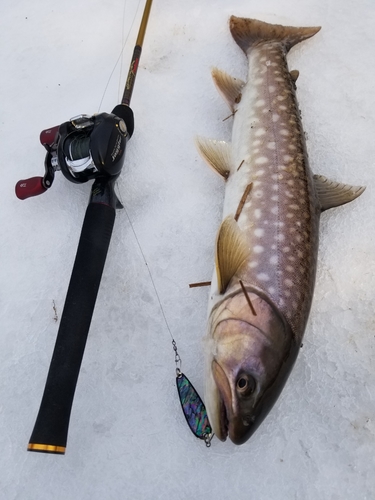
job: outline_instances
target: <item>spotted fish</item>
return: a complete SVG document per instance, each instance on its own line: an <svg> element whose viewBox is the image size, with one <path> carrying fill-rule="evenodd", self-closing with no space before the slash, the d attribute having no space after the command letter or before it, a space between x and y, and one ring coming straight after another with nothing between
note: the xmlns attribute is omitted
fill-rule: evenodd
<svg viewBox="0 0 375 500"><path fill-rule="evenodd" d="M254 433L277 399L291 371L300 348L313 296L317 260L319 219L322 211L355 200L365 189L334 182L322 176L312 175L309 166L301 120L295 93L298 71L289 71L285 56L294 45L315 35L320 27L300 28L268 24L257 20L231 17L230 28L233 38L248 57L249 73L247 84L217 69L212 70L214 82L234 115L232 143L197 137L198 150L209 165L226 180L223 220L216 240L216 265L210 293L208 330L206 341L207 366L205 399L210 421L216 435L223 441L229 436L235 444L242 444Z"/></svg>

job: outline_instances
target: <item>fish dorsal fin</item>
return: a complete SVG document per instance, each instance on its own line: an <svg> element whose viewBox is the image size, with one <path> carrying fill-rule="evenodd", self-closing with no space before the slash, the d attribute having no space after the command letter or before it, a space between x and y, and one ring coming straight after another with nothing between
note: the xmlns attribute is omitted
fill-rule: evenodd
<svg viewBox="0 0 375 500"><path fill-rule="evenodd" d="M224 141L213 140L197 136L195 140L196 146L201 155L208 165L217 173L226 179L227 179L230 173L232 160L231 159L231 144Z"/></svg>
<svg viewBox="0 0 375 500"><path fill-rule="evenodd" d="M233 77L227 73L215 67L211 70L212 77L217 88L220 94L228 105L232 112L234 111L235 105L239 103L241 99L241 92L246 83L239 79Z"/></svg>
<svg viewBox="0 0 375 500"><path fill-rule="evenodd" d="M231 280L241 266L248 257L250 252L243 234L238 225L232 216L228 216L222 223L219 229L216 242L216 254L215 258L216 266L216 270L219 292L223 294Z"/></svg>
<svg viewBox="0 0 375 500"><path fill-rule="evenodd" d="M319 198L322 212L328 209L342 205L352 201L361 195L364 191L366 187L354 186L333 181L321 175L314 175L315 188Z"/></svg>
<svg viewBox="0 0 375 500"><path fill-rule="evenodd" d="M290 70L290 75L294 83L295 82L296 82L299 76L299 71L297 70L292 70L291 72Z"/></svg>

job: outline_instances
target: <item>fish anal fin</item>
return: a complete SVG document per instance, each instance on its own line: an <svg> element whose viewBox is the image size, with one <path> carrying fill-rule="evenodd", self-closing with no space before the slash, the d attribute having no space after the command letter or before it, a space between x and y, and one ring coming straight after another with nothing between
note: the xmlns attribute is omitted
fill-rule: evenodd
<svg viewBox="0 0 375 500"><path fill-rule="evenodd" d="M196 137L195 141L198 151L209 166L217 173L221 176L227 179L230 173L231 167L231 144L224 141L219 141L200 137Z"/></svg>
<svg viewBox="0 0 375 500"><path fill-rule="evenodd" d="M241 92L246 83L239 79L233 77L227 73L215 67L211 72L213 80L220 94L228 105L232 112L234 111L235 105L239 103L241 99Z"/></svg>
<svg viewBox="0 0 375 500"><path fill-rule="evenodd" d="M321 210L322 212L331 208L340 206L352 201L361 195L364 191L366 187L354 186L333 181L321 175L314 175L315 188L318 195L321 206Z"/></svg>
<svg viewBox="0 0 375 500"><path fill-rule="evenodd" d="M232 278L246 261L250 254L250 252L243 234L238 225L232 216L228 216L222 223L219 229L216 242L216 255L215 257L217 278L218 282L219 292L223 294Z"/></svg>

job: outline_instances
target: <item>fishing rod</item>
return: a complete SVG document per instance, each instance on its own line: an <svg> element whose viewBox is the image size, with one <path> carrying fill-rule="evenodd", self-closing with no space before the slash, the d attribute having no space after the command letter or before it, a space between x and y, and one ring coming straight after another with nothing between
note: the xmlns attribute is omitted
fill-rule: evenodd
<svg viewBox="0 0 375 500"><path fill-rule="evenodd" d="M124 162L126 145L134 130L134 117L130 104L152 2L147 0L144 10L121 102L109 113L102 113L94 115L79 115L60 125L40 132L40 141L47 151L45 162L45 176L18 181L15 188L16 196L21 200L44 193L52 185L56 171L60 170L67 179L74 183L83 183L94 179L89 202L84 219L77 251L44 392L34 428L28 446L29 451L59 454L65 454L69 423L74 395L91 321L114 225L116 210L123 208L114 191L114 184L121 172Z"/></svg>

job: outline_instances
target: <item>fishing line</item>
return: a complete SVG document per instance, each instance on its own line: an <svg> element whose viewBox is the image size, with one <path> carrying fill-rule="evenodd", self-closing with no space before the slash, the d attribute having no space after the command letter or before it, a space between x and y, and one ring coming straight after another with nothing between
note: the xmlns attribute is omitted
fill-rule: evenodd
<svg viewBox="0 0 375 500"><path fill-rule="evenodd" d="M197 391L187 377L182 373L181 369L182 361L178 352L177 345L172 335L160 297L157 290L155 282L138 238L126 208L119 193L119 198L122 204L131 229L143 260L145 264L156 296L159 304L160 309L170 336L172 340L172 344L175 355L176 373L176 384L182 410L184 414L187 424L194 435L205 442L206 447L210 447L214 434L210 424L205 406Z"/></svg>
<svg viewBox="0 0 375 500"><path fill-rule="evenodd" d="M133 234L138 247L142 257L147 269L150 279L158 301L160 309L166 325L169 333L173 342L175 342L169 326L164 309L163 308L162 303L155 284L153 277L145 256L138 238L126 208L124 204L121 200L122 204Z"/></svg>
<svg viewBox="0 0 375 500"><path fill-rule="evenodd" d="M116 69L119 62L121 61L120 81L121 80L122 64L122 56L127 43L128 39L133 28L134 23L138 13L141 0L139 0L135 15L134 16L129 30L125 40L122 45L122 48L114 66L111 72L104 90L98 109L98 113L99 113L106 93L113 75ZM126 5L126 0L125 2L123 14L122 33L122 41L124 38L124 24ZM119 93L120 96L120 90Z"/></svg>

